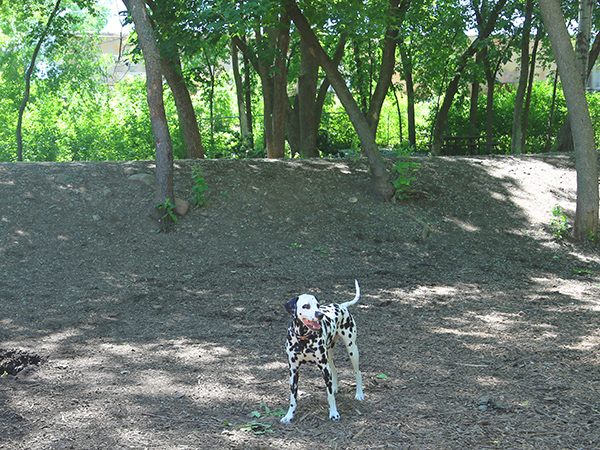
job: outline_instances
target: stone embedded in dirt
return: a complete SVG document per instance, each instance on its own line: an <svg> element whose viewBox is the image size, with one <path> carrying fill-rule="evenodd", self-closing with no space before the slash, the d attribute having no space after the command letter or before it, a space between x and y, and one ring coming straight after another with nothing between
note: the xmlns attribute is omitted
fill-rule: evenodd
<svg viewBox="0 0 600 450"><path fill-rule="evenodd" d="M138 182L146 185L152 187L155 185L155 178L153 175L145 173L140 173L129 176L129 181Z"/></svg>
<svg viewBox="0 0 600 450"><path fill-rule="evenodd" d="M179 198L175 198L175 206L174 213L180 216L184 216L189 210L190 206L189 202Z"/></svg>
<svg viewBox="0 0 600 450"><path fill-rule="evenodd" d="M42 358L34 353L31 353L15 349L7 350L0 349L0 375L5 374L15 375L29 365L36 365L42 362Z"/></svg>

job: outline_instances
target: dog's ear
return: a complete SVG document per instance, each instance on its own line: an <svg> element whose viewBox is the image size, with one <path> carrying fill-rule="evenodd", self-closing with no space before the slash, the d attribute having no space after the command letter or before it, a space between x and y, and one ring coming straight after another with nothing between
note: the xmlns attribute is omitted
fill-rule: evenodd
<svg viewBox="0 0 600 450"><path fill-rule="evenodd" d="M284 305L287 312L293 316L297 315L296 314L296 307L297 305L298 297L294 297L293 299L289 301Z"/></svg>

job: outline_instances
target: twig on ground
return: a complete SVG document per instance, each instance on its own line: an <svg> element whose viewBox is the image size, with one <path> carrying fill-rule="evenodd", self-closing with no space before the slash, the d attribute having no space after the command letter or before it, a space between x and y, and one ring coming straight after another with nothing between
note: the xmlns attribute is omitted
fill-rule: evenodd
<svg viewBox="0 0 600 450"><path fill-rule="evenodd" d="M417 222L423 227L423 230L421 235L421 239L424 241L428 238L431 233L431 229L430 227L426 222L410 213L402 210L398 207L397 208L400 213L405 215Z"/></svg>
<svg viewBox="0 0 600 450"><path fill-rule="evenodd" d="M536 412L548 418L561 421L565 423L569 423L567 420L557 416L553 416L539 409L535 409Z"/></svg>

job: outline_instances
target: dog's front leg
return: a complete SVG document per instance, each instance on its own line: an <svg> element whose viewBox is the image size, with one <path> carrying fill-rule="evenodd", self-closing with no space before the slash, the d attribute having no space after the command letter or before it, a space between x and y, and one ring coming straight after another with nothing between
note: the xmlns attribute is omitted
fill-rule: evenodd
<svg viewBox="0 0 600 450"><path fill-rule="evenodd" d="M340 415L339 414L336 406L335 395L332 376L331 368L329 364L322 367L322 371L326 386L327 390L327 395L329 406L329 419L336 421L340 419Z"/></svg>
<svg viewBox="0 0 600 450"><path fill-rule="evenodd" d="M282 423L289 423L293 419L295 412L297 404L298 377L298 367L290 363L290 405L288 410L285 416L281 420Z"/></svg>

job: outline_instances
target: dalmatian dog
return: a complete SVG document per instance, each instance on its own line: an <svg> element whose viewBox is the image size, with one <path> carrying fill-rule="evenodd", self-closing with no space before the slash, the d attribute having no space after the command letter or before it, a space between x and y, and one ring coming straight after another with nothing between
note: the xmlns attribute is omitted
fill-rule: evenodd
<svg viewBox="0 0 600 450"><path fill-rule="evenodd" d="M286 310L293 316L288 330L286 350L289 362L291 395L289 408L286 415L280 421L288 424L293 418L297 407L298 375L299 366L306 362L314 362L322 372L326 384L329 407L329 416L331 420L339 420L340 416L336 407L335 394L338 389L337 371L333 360L334 346L337 340L341 338L347 349L356 377L356 393L355 398L360 401L364 399L361 373L359 369L359 354L356 342L357 330L355 322L347 307L356 304L360 297L360 290L359 283L355 280L356 293L355 298L351 301L340 304L331 304L320 306L319 301L312 295L304 294L294 298L285 304Z"/></svg>

